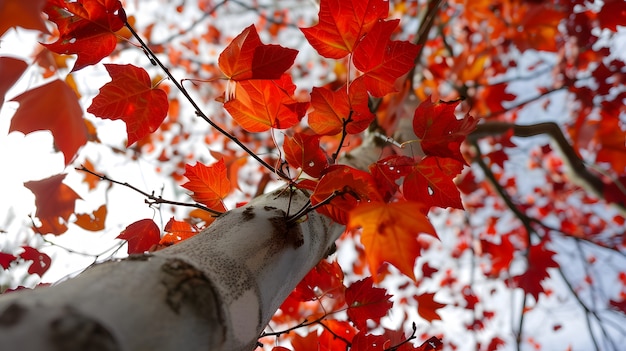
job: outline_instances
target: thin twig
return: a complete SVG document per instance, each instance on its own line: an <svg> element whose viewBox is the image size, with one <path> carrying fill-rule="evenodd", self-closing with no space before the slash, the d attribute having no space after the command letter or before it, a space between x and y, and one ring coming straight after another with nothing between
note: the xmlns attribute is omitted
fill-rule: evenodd
<svg viewBox="0 0 626 351"><path fill-rule="evenodd" d="M154 193L150 194L137 188L137 187L125 182L121 182L110 178L105 175L97 173L81 165L81 167L75 167L76 170L85 172L95 176L101 179L109 182L127 187L139 193L147 198L146 203L150 205L157 204L169 204L177 206L191 207L200 209L210 213L214 216L219 216L223 214L222 212L214 210L205 206L201 204L195 203L186 203L170 200L164 199L160 196L155 196Z"/></svg>

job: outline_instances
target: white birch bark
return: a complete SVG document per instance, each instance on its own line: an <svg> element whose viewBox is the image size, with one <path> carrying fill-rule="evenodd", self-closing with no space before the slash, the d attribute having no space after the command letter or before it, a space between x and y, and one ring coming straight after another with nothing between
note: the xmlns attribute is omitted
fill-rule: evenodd
<svg viewBox="0 0 626 351"><path fill-rule="evenodd" d="M230 211L218 219L200 234L162 251L98 265L75 278L56 286L0 295L0 348L4 350L215 350L253 350L258 336L283 301L303 277L327 252L344 228L315 213L310 213L305 221L288 228L285 220L287 212L294 213L306 203L308 196L300 191L291 192L285 189L261 196L244 207Z"/></svg>

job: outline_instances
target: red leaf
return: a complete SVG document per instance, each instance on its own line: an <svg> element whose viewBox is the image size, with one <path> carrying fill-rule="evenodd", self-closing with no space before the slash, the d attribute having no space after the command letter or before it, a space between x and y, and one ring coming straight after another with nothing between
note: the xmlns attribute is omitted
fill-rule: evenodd
<svg viewBox="0 0 626 351"><path fill-rule="evenodd" d="M105 229L105 222L107 213L107 209L106 205L102 205L96 210L91 214L87 213L83 214L77 214L75 224L86 230L93 231L99 231Z"/></svg>
<svg viewBox="0 0 626 351"><path fill-rule="evenodd" d="M290 296L301 302L310 301L323 297L329 297L343 301L344 297L343 298L345 287L343 284L344 274L336 260L330 264L327 260L322 260L310 271L296 287Z"/></svg>
<svg viewBox="0 0 626 351"><path fill-rule="evenodd" d="M347 223L348 218L347 213L355 207L359 201L365 200L380 201L382 200L372 176L368 173L345 165L335 165L327 168L327 171L321 179L311 197L312 206L325 201L337 194L327 205L319 207L317 211L330 217L337 222L341 224Z"/></svg>
<svg viewBox="0 0 626 351"><path fill-rule="evenodd" d="M41 130L48 130L53 134L55 148L63 152L66 166L71 162L79 148L87 142L87 130L84 123L82 110L75 92L64 82L59 79L30 90L16 97L11 101L17 101L20 105L12 119L9 131L19 131L25 134Z"/></svg>
<svg viewBox="0 0 626 351"><path fill-rule="evenodd" d="M390 41L391 34L398 25L399 20L393 20L391 21L378 21L362 40L354 51L353 61L356 68L363 72L363 75L358 78L363 80L369 92L376 97L381 97L389 93L397 91L396 84L397 79L410 71L414 66L416 57L420 48L416 45L407 41ZM371 53L380 53L375 55Z"/></svg>
<svg viewBox="0 0 626 351"><path fill-rule="evenodd" d="M225 76L232 80L238 81L252 79L280 79L283 74L293 63L298 52L297 50L287 48L277 45L266 45L262 43L259 37L255 25L250 25L239 34L224 50L220 55L218 60L218 64Z"/></svg>
<svg viewBox="0 0 626 351"><path fill-rule="evenodd" d="M491 256L491 268L487 275L491 277L496 277L503 271L507 271L514 257L515 248L511 242L510 243L509 235L505 235L501 237L501 242L499 245L485 240L481 240L481 244L483 252Z"/></svg>
<svg viewBox="0 0 626 351"><path fill-rule="evenodd" d="M293 167L302 169L302 171L315 178L319 178L321 176L321 172L328 166L328 160L325 152L320 147L320 135L309 135L302 133L296 132L292 138L288 137L285 137L283 147L286 161Z"/></svg>
<svg viewBox="0 0 626 351"><path fill-rule="evenodd" d="M545 242L542 242L531 246L528 255L528 268L523 274L513 277L513 281L516 286L522 288L526 294L532 295L537 302L540 295L544 290L541 283L545 279L549 277L548 268L555 268L560 266L553 260L554 252L545 248Z"/></svg>
<svg viewBox="0 0 626 351"><path fill-rule="evenodd" d="M426 155L428 155L452 158L464 164L467 164L460 151L460 145L465 139L467 135L475 129L478 120L468 115L461 120L457 119L454 113L456 107L461 101L432 103L430 99L421 103L414 112L413 128L416 135L420 140L422 149Z"/></svg>
<svg viewBox="0 0 626 351"><path fill-rule="evenodd" d="M120 119L125 122L128 136L127 147L157 129L166 117L168 110L168 101L167 94L161 89L153 87L147 72L143 69L129 64L125 65L105 64L106 69L113 80L103 86L87 111L101 118L115 120Z"/></svg>
<svg viewBox="0 0 626 351"><path fill-rule="evenodd" d="M187 222L182 221L178 221L171 217L164 229L166 233L161 239L159 243L161 245L172 245L189 238L197 234L199 230Z"/></svg>
<svg viewBox="0 0 626 351"><path fill-rule="evenodd" d="M319 351L328 350L326 351L345 350L346 348L346 344L344 340L351 342L353 338L357 333L354 327L351 326L349 322L330 319L325 319L324 323L332 332L332 333L325 328L323 329L321 334L319 337ZM336 338L337 334L342 337L342 339Z"/></svg>
<svg viewBox="0 0 626 351"><path fill-rule="evenodd" d="M624 314L626 314L626 300L623 299L619 301L614 300L610 300L609 304L610 304L611 307L623 313Z"/></svg>
<svg viewBox="0 0 626 351"><path fill-rule="evenodd" d="M227 211L222 201L230 192L231 188L231 184L227 176L227 170L223 159L221 159L208 167L198 161L195 166L185 165L185 171L184 176L190 180L181 186L193 192L190 196L197 202L203 204L214 210L222 212Z"/></svg>
<svg viewBox="0 0 626 351"><path fill-rule="evenodd" d="M8 269L11 263L12 262L17 259L17 257L13 255L1 252L0 253L0 267L1 265L4 269Z"/></svg>
<svg viewBox="0 0 626 351"><path fill-rule="evenodd" d="M454 208L463 209L459 191L452 179L462 171L463 164L451 158L444 158L433 156L428 156L423 159L414 167L414 171L405 178L403 185L403 194L406 199L414 201L419 201L427 205L427 209L433 206L444 208L450 207Z"/></svg>
<svg viewBox="0 0 626 351"><path fill-rule="evenodd" d="M338 59L344 57L353 51L363 36L370 31L372 26L380 19L386 18L389 13L389 2L382 0L322 0L320 4L319 23L313 27L301 29L310 44L324 57Z"/></svg>
<svg viewBox="0 0 626 351"><path fill-rule="evenodd" d="M25 187L32 191L35 196L35 204L37 208L35 215L41 221L42 225L36 229L42 234L51 233L56 235L64 233L67 229L66 223L70 215L74 212L75 201L81 197L69 187L61 182L67 174L60 174L38 181L31 181L24 183Z"/></svg>
<svg viewBox="0 0 626 351"><path fill-rule="evenodd" d="M382 351L386 350L386 345L388 340L385 336L379 335L366 334L364 329L359 332L359 333L354 336L350 350L353 351Z"/></svg>
<svg viewBox="0 0 626 351"><path fill-rule="evenodd" d="M397 202L393 203L369 202L360 204L349 213L349 221L347 225L347 231L362 227L361 241L363 245L373 278L376 280L378 271L384 260L398 268L402 273L415 281L414 268L416 259L421 253L422 246L417 239L421 233L437 237L435 230L429 220L423 213L423 204L416 202Z"/></svg>
<svg viewBox="0 0 626 351"><path fill-rule="evenodd" d="M22 246L24 252L19 255L22 259L27 260L33 261L29 267L28 272L30 274L36 274L41 277L49 268L51 263L51 258L46 254L41 252L34 248L27 246Z"/></svg>
<svg viewBox="0 0 626 351"><path fill-rule="evenodd" d="M322 88L314 87L311 93L311 105L314 109L308 116L308 122L312 130L321 135L334 135L342 132L344 125L348 134L358 134L367 128L376 116L370 110L368 104L369 98L365 86L361 80L356 80L349 85L349 92L344 85L336 91L332 91L327 88Z"/></svg>
<svg viewBox="0 0 626 351"><path fill-rule="evenodd" d="M155 222L151 219L145 219L134 222L125 228L116 238L126 240L128 241L128 254L141 254L148 250L153 246L159 243L160 237L160 231Z"/></svg>
<svg viewBox="0 0 626 351"><path fill-rule="evenodd" d="M437 312L437 310L447 305L434 301L434 297L436 293L425 293L415 297L418 304L418 314L423 318L429 322L431 322L434 320L441 320L441 318Z"/></svg>
<svg viewBox="0 0 626 351"><path fill-rule="evenodd" d="M16 83L28 66L28 64L22 60L10 57L0 57L0 77L2 77L2 80L0 80L0 107L1 109L4 102L4 98L7 91ZM24 4L26 2L19 1L20 4ZM0 24L2 21L0 18Z"/></svg>
<svg viewBox="0 0 626 351"><path fill-rule="evenodd" d="M353 283L346 289L345 296L348 307L347 312L348 317L359 330L366 330L367 326L367 320L370 319L379 324L381 318L385 316L394 304L389 299L393 296L387 294L387 290L382 288L374 288L372 277L367 277Z"/></svg>
<svg viewBox="0 0 626 351"><path fill-rule="evenodd" d="M249 132L264 132L271 128L282 129L289 128L297 124L304 115L308 106L308 102L298 102L293 97L296 88L289 75L285 74L278 80L247 80L236 82L234 98L225 102L224 107L241 127Z"/></svg>
<svg viewBox="0 0 626 351"><path fill-rule="evenodd" d="M385 200L387 200L399 190L398 180L399 180L412 172L415 166L416 161L412 158L407 156L392 155L378 161L370 166L370 171L375 180L378 187L384 195Z"/></svg>
<svg viewBox="0 0 626 351"><path fill-rule="evenodd" d="M626 17L626 3L622 0L606 0L600 11L597 16L602 28L606 28L612 31L616 32L618 25L623 27L626 26L624 20Z"/></svg>
<svg viewBox="0 0 626 351"><path fill-rule="evenodd" d="M79 0L75 2L60 0L49 0L44 10L51 20L57 24L60 34L59 40L51 44L42 44L49 49L59 54L77 54L78 58L72 70L76 71L93 64L97 63L103 58L109 55L115 48L117 44L117 38L114 33L123 27L123 9L119 0Z"/></svg>
<svg viewBox="0 0 626 351"><path fill-rule="evenodd" d="M427 340L422 343L415 351L436 351L441 350L443 349L443 345L442 341L438 338L433 336L434 337L431 337Z"/></svg>
<svg viewBox="0 0 626 351"><path fill-rule="evenodd" d="M9 28L20 27L30 29L38 30L45 33L50 33L47 29L41 13L47 1L45 0L31 0L27 1L19 0L3 0L0 6L0 38Z"/></svg>

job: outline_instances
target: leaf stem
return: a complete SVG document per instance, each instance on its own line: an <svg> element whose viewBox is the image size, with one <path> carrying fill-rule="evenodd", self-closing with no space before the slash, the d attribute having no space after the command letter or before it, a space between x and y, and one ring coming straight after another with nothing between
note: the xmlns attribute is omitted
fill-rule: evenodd
<svg viewBox="0 0 626 351"><path fill-rule="evenodd" d="M125 182L121 182L110 178L105 175L97 173L87 168L83 165L80 167L75 167L76 170L85 172L95 176L101 179L109 182L127 187L141 194L147 198L145 202L150 205L157 204L169 204L177 206L181 206L197 208L205 211L210 213L214 216L217 217L223 214L222 212L214 210L203 205L196 203L186 203L170 200L166 200L159 196L155 196L154 193L150 194L141 190L130 184Z"/></svg>

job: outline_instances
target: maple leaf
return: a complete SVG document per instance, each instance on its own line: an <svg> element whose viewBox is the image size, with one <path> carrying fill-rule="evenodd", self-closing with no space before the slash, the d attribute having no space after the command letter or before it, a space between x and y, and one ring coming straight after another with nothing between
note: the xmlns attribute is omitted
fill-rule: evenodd
<svg viewBox="0 0 626 351"><path fill-rule="evenodd" d="M387 18L389 11L389 2L382 0L322 0L320 4L319 17L319 23L313 27L301 29L309 43L324 57L338 59L344 57L353 51L363 36L370 31L372 27L378 20Z"/></svg>
<svg viewBox="0 0 626 351"><path fill-rule="evenodd" d="M86 230L93 231L99 231L105 229L105 222L107 214L107 205L102 205L96 210L91 214L87 213L83 214L77 214L76 217L75 224Z"/></svg>
<svg viewBox="0 0 626 351"><path fill-rule="evenodd" d="M308 114L308 124L315 133L321 135L334 135L342 132L344 128L348 134L357 134L365 130L371 123L375 119L375 115L371 112L368 105L369 99L366 88L362 81L356 80L350 84L348 89L345 85L335 91L325 88L313 87L311 94L311 105L314 110Z"/></svg>
<svg viewBox="0 0 626 351"><path fill-rule="evenodd" d="M159 245L172 245L189 238L195 235L199 232L197 228L188 223L184 221L177 221L172 216L163 230L167 233L160 239Z"/></svg>
<svg viewBox="0 0 626 351"><path fill-rule="evenodd" d="M67 229L66 223L70 215L74 212L75 201L81 197L68 186L62 183L63 180L67 174L59 174L42 180L25 182L24 186L30 190L35 196L35 204L37 208L35 215L41 222L41 226L36 229L42 234L51 233L56 235L64 233Z"/></svg>
<svg viewBox="0 0 626 351"><path fill-rule="evenodd" d="M289 74L284 74L279 80L247 80L236 82L235 98L225 102L224 107L241 127L249 132L264 132L271 128L282 129L289 128L299 123L310 103L296 101L293 97L296 88Z"/></svg>
<svg viewBox="0 0 626 351"><path fill-rule="evenodd" d="M283 148L286 161L293 167L302 169L302 171L315 178L319 178L322 172L329 164L326 153L320 147L320 140L321 136L317 135L312 135L296 132L293 137L285 137Z"/></svg>
<svg viewBox="0 0 626 351"><path fill-rule="evenodd" d="M481 240L481 245L483 252L491 256L491 267L487 275L493 277L499 276L500 272L508 270L510 264L514 257L515 248L510 240L510 235L501 236L501 242L499 245L485 240Z"/></svg>
<svg viewBox="0 0 626 351"><path fill-rule="evenodd" d="M597 16L602 28L606 28L612 31L616 32L618 25L622 27L626 25L624 21L626 17L626 3L620 0L606 0L600 11Z"/></svg>
<svg viewBox="0 0 626 351"><path fill-rule="evenodd" d="M362 40L354 51L353 61L356 68L360 70L364 74L357 79L363 80L369 92L375 97L381 97L389 93L397 91L396 82L400 77L407 73L414 67L416 58L420 47L407 41L390 41L391 34L398 25L399 20L393 20L391 21L378 21L367 35Z"/></svg>
<svg viewBox="0 0 626 351"><path fill-rule="evenodd" d="M186 164L184 176L190 180L181 186L193 192L191 196L196 202L206 205L207 207L220 212L227 211L222 200L231 192L231 184L227 176L227 170L223 158L209 166L198 162L193 166Z"/></svg>
<svg viewBox="0 0 626 351"><path fill-rule="evenodd" d="M123 65L104 64L113 81L106 84L100 89L98 94L93 100L87 111L101 118L113 120L121 119L125 122L128 136L127 147L150 133L156 131L166 117L168 110L168 101L167 94L161 89L152 87L149 75L144 69L129 64Z"/></svg>
<svg viewBox="0 0 626 351"><path fill-rule="evenodd" d="M17 257L13 255L1 252L0 253L0 266L4 268L4 269L8 269L11 263L12 262L17 259Z"/></svg>
<svg viewBox="0 0 626 351"><path fill-rule="evenodd" d="M431 323L434 320L441 320L441 318L437 312L437 310L447 305L434 301L434 297L436 293L425 293L420 295L416 295L415 298L418 304L418 313L421 317Z"/></svg>
<svg viewBox="0 0 626 351"><path fill-rule="evenodd" d="M401 178L411 173L414 169L416 162L412 157L397 155L391 155L376 162L369 167L370 172L374 178L379 189L384 195L385 200L389 200L399 189L399 182Z"/></svg>
<svg viewBox="0 0 626 351"><path fill-rule="evenodd" d="M374 201L382 201L374 180L369 173L343 165L334 165L327 168L325 173L318 183L311 197L311 203L314 205L327 201L332 198L329 204L317 208L317 211L330 217L338 223L343 224L347 223L348 218L346 213L351 210L361 201L369 200Z"/></svg>
<svg viewBox="0 0 626 351"><path fill-rule="evenodd" d="M73 90L64 82L60 80L55 80L49 83L27 91L11 100L21 104L12 118L9 132L19 131L25 134L41 130L48 130L53 134L55 148L64 153L65 165L70 163L80 147L87 142L87 132L83 118L83 113L77 97Z"/></svg>
<svg viewBox="0 0 626 351"><path fill-rule="evenodd" d="M366 334L364 330L362 330L354 336L350 350L353 351L384 351L386 348L387 338L381 335Z"/></svg>
<svg viewBox="0 0 626 351"><path fill-rule="evenodd" d="M349 322L332 319L325 319L324 324L328 327L323 329L319 337L319 350L335 351L336 350L343 350L347 347L345 341L351 342L353 338L357 333L354 327L351 326ZM341 336L343 340L336 337L337 335Z"/></svg>
<svg viewBox="0 0 626 351"><path fill-rule="evenodd" d="M394 304L389 299L393 296L387 294L387 290L382 288L374 288L372 277L367 277L351 284L345 291L345 298L348 306L347 313L348 317L357 328L361 330L366 330L367 326L367 320L370 319L379 325L381 317L384 317Z"/></svg>
<svg viewBox="0 0 626 351"><path fill-rule="evenodd" d="M330 297L339 300L339 304L343 304L345 287L343 283L344 275L342 270L337 261L329 262L325 260L321 260L298 284L290 296L302 302L315 300L324 297Z"/></svg>
<svg viewBox="0 0 626 351"><path fill-rule="evenodd" d="M160 231L155 222L151 219L142 219L131 224L124 229L116 238L126 240L128 243L128 254L142 254L153 246L158 244L160 239Z"/></svg>
<svg viewBox="0 0 626 351"><path fill-rule="evenodd" d="M531 246L528 255L528 268L523 274L513 277L513 283L524 290L526 294L529 294L534 297L538 302L539 294L543 292L542 282L549 277L548 268L555 268L559 267L558 263L554 261L553 257L556 253L545 248L545 240L540 243Z"/></svg>
<svg viewBox="0 0 626 351"><path fill-rule="evenodd" d="M37 249L27 246L22 246L23 252L18 256L21 258L28 261L32 261L28 269L28 274L36 274L41 277L49 268L51 263L51 258L46 254L37 250Z"/></svg>
<svg viewBox="0 0 626 351"><path fill-rule="evenodd" d="M0 108L2 108L4 102L4 98L6 93L18 80L27 68L28 64L22 60L10 57L0 57L0 77L4 77L0 81Z"/></svg>
<svg viewBox="0 0 626 351"><path fill-rule="evenodd" d="M66 0L49 0L44 10L50 20L57 24L60 36L56 42L49 44L42 44L50 50L59 54L77 54L78 57L73 67L72 72L97 63L103 58L109 55L115 48L117 44L117 38L114 33L123 27L125 14L119 0L79 0L75 2L70 2Z"/></svg>
<svg viewBox="0 0 626 351"><path fill-rule="evenodd" d="M45 33L49 33L41 14L43 9L46 4L47 0L31 0L27 1L19 0L2 0L0 3L0 38L9 28L20 27L28 29L38 30Z"/></svg>
<svg viewBox="0 0 626 351"><path fill-rule="evenodd" d="M402 186L404 197L409 200L414 201L419 201L427 205L427 209L433 206L444 208L450 207L454 208L463 209L460 193L453 180L454 177L462 171L463 164L451 158L444 158L433 156L427 156L420 161L413 169L413 171L406 177Z"/></svg>
<svg viewBox="0 0 626 351"><path fill-rule="evenodd" d="M415 134L420 140L421 146L424 153L428 155L452 158L464 164L467 164L460 151L460 145L465 140L466 136L474 130L479 121L473 117L468 115L459 121L453 112L460 101L431 103L430 98L421 103L415 110L413 122L413 127Z"/></svg>
<svg viewBox="0 0 626 351"><path fill-rule="evenodd" d="M373 278L377 280L377 273L384 260L398 268L402 273L415 281L414 268L415 262L421 251L421 245L417 239L419 234L427 234L437 237L435 230L429 220L423 213L423 204L416 202L398 202L392 203L371 202L360 204L349 213L349 220L347 224L347 230L353 230L357 228L362 228L361 237L361 242L364 246L367 259Z"/></svg>
<svg viewBox="0 0 626 351"><path fill-rule="evenodd" d="M267 45L262 43L254 25L250 25L237 36L231 42L222 52L218 59L218 64L225 76L232 80L238 81L252 79L266 79L271 80L280 79L283 74L288 68L292 66L298 51L293 49L287 48L277 45Z"/></svg>

